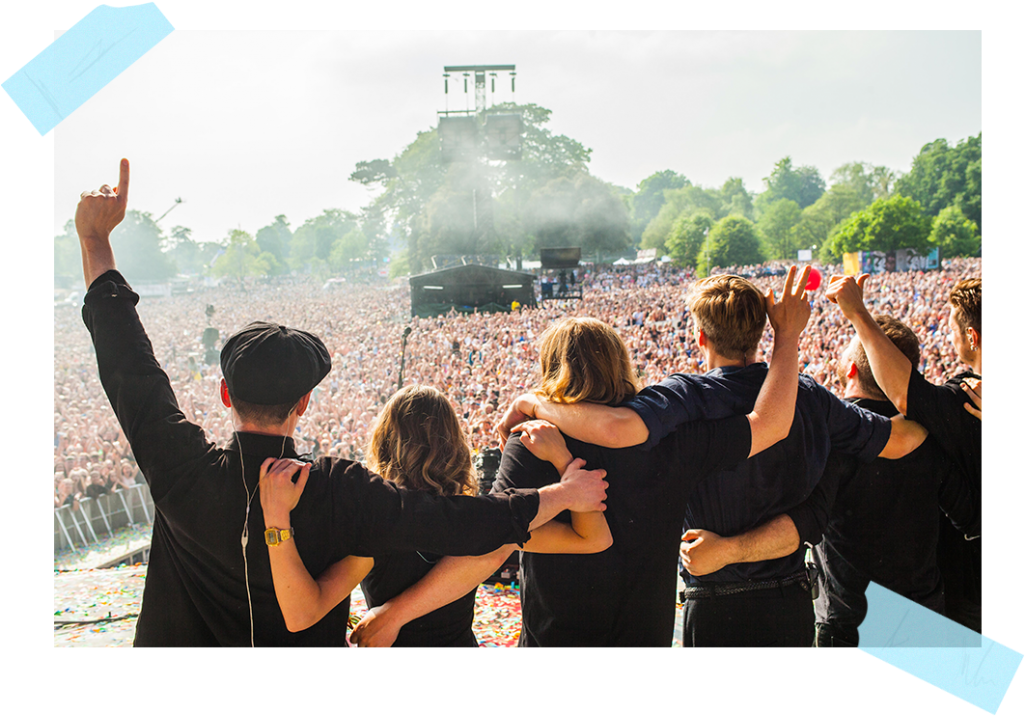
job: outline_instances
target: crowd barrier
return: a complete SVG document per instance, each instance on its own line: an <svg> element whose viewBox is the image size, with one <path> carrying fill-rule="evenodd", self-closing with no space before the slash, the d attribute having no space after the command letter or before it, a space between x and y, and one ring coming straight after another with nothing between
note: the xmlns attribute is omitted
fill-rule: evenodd
<svg viewBox="0 0 1025 716"><path fill-rule="evenodd" d="M153 500L147 485L143 483L96 498L85 497L80 500L78 511L68 504L54 510L54 547L55 553L68 548L75 552L91 543L95 543L119 528L140 523L151 524L154 512Z"/></svg>

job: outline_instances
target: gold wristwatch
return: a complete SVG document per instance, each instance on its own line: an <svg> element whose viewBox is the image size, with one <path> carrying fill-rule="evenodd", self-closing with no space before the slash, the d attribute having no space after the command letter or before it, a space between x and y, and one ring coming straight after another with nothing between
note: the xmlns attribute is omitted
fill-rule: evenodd
<svg viewBox="0 0 1025 716"><path fill-rule="evenodd" d="M284 529L272 528L265 529L265 540L267 545L272 546L277 546L289 539L293 538L294 534L294 529L288 528Z"/></svg>

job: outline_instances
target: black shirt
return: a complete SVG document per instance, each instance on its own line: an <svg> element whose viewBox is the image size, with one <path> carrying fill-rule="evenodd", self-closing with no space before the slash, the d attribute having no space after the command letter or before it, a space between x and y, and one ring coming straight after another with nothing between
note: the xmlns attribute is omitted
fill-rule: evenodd
<svg viewBox="0 0 1025 716"><path fill-rule="evenodd" d="M809 377L801 374L793 423L788 437L731 470L725 470L696 487L687 506L685 527L706 529L723 536L734 536L748 531L781 514L786 513L811 498L832 449L846 452L865 462L875 459L890 438L890 420L843 402ZM657 385L647 387L623 405L637 411L650 431L645 447L656 444L669 431L690 420L713 419L732 414L746 414L752 410L769 369L764 362L747 366L718 368L704 375L673 374ZM804 570L800 549L787 557L759 562L730 565L700 578L683 571L682 575L688 583L764 580L794 575Z"/></svg>
<svg viewBox="0 0 1025 716"><path fill-rule="evenodd" d="M521 553L522 623L520 646L671 646L674 631L678 559L684 507L693 487L708 475L745 459L751 448L750 423L744 415L717 421L689 423L665 438L655 450L601 448L567 438L567 445L573 456L585 459L587 469L606 469L609 484L605 513L614 539L613 545L603 553L586 555ZM540 487L560 480L554 467L532 455L515 434L506 445L494 490L516 487ZM569 523L569 512L564 512L557 519Z"/></svg>
<svg viewBox="0 0 1025 716"><path fill-rule="evenodd" d="M967 479L943 451L936 437L931 435L918 449L898 461L878 459L861 465L852 457L836 452L830 455L821 483L831 494L832 502L829 523L819 549L824 558L823 568L830 573L830 563L837 558L844 560L845 568L826 578L826 587L834 582L844 585L846 570L855 570L863 580L870 580L917 602L942 609L942 597L936 602L942 583L936 557L941 509L967 534L982 535L982 516L979 496L971 488ZM897 415L897 410L890 402L861 398L856 403L866 410L890 417Z"/></svg>
<svg viewBox="0 0 1025 716"><path fill-rule="evenodd" d="M250 601L255 645L344 646L349 604L347 598L314 626L299 633L288 633L275 596L263 531L264 523L257 489L260 464L268 457L297 457L291 438L247 433L237 434L223 450L208 441L200 427L187 421L179 409L166 374L160 368L135 309L138 298L118 272L110 271L95 280L86 296L82 315L94 341L101 382L147 482L156 507L150 558L135 646L250 645ZM314 463L304 492L291 517L297 547L307 569L315 577L333 563L349 555L371 556L418 549L453 555L481 554L527 538L526 528L537 512L537 492L482 498L459 497L443 498L401 489L354 462L323 458ZM243 558L242 532L248 524L248 541Z"/></svg>

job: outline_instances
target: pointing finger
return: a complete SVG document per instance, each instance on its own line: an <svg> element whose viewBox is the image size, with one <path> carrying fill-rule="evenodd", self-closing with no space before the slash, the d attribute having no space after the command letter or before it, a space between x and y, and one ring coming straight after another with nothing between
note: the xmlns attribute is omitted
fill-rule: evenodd
<svg viewBox="0 0 1025 716"><path fill-rule="evenodd" d="M129 183L129 162L126 158L122 158L120 165L120 169L119 182L117 187L114 191L123 203L127 202Z"/></svg>

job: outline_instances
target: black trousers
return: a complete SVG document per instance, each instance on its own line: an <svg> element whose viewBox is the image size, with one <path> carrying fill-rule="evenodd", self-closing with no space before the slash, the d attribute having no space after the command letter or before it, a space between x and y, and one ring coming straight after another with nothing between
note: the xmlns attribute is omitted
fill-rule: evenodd
<svg viewBox="0 0 1025 716"><path fill-rule="evenodd" d="M783 586L729 595L718 595L685 599L683 613L683 647L811 647L815 639L815 617L808 583L803 581Z"/></svg>

